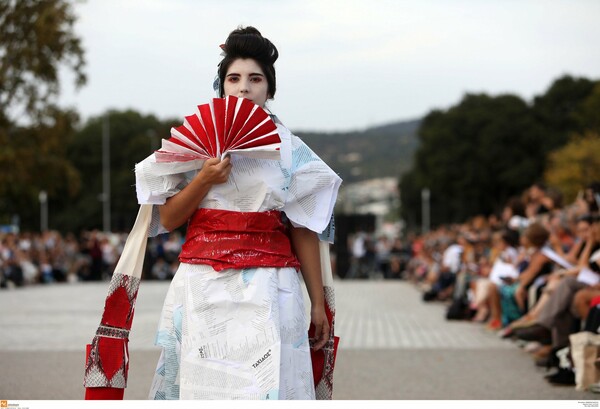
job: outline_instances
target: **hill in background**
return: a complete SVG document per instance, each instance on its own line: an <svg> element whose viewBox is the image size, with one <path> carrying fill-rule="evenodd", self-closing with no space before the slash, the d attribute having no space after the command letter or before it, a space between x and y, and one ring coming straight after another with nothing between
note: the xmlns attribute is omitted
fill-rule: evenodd
<svg viewBox="0 0 600 409"><path fill-rule="evenodd" d="M411 168L414 153L418 145L417 132L421 120L416 120L398 122L371 128L362 131L327 133L307 132L295 133L332 168L341 176L345 184L382 177L398 177L403 173Z"/></svg>

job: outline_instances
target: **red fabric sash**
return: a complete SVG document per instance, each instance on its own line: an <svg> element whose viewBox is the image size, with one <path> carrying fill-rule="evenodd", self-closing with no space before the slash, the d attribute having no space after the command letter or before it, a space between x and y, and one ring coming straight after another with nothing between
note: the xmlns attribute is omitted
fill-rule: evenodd
<svg viewBox="0 0 600 409"><path fill-rule="evenodd" d="M236 269L266 267L291 267L299 269L300 265L292 249L287 230L281 219L281 212L274 210L263 212L240 212L210 209L198 209L192 216L189 222L185 241L179 259L182 263L211 265L216 271L232 268Z"/></svg>

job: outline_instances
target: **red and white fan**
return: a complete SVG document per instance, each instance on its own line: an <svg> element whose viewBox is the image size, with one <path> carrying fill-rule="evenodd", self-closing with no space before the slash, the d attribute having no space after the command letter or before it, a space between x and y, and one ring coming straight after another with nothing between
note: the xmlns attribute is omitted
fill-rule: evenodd
<svg viewBox="0 0 600 409"><path fill-rule="evenodd" d="M275 124L268 114L259 106L247 99L228 95L226 98L215 98L209 103L198 106L194 115L186 116L182 126L171 128L171 137L167 140L163 139L161 149L155 152L157 162L179 162L199 159L220 158L231 153L236 153L255 158L268 159L280 159L280 150L281 141Z"/></svg>

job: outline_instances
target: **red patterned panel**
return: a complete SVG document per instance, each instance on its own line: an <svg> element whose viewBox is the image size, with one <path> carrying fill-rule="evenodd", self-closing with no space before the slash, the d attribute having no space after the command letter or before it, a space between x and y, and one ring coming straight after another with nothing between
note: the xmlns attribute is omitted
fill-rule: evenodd
<svg viewBox="0 0 600 409"><path fill-rule="evenodd" d="M126 290L123 286L119 286L106 300L105 307L102 319L102 324L113 327L122 328L126 328L129 314L130 316L131 304Z"/></svg>

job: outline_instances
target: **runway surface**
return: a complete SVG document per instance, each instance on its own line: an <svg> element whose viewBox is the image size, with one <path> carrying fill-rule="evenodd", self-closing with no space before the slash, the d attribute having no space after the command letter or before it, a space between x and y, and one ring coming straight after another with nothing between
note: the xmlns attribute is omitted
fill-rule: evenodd
<svg viewBox="0 0 600 409"><path fill-rule="evenodd" d="M334 392L334 399L387 400L455 399L478 400L536 399L551 400L596 400L600 395L577 391L572 387L554 387L544 380L545 369L535 368L531 356L510 341L502 340L481 325L465 322L449 322L444 319L445 307L441 304L426 304L421 301L419 291L410 284L398 281L348 281L336 280L336 332L341 338L336 366ZM91 341L100 319L108 282L95 283L57 284L0 291L0 399L19 400L83 399L83 378L85 345ZM151 380L160 352L153 344L156 327L168 282L142 282L138 298L130 343L130 363L129 384L125 394L125 399L146 399Z"/></svg>

